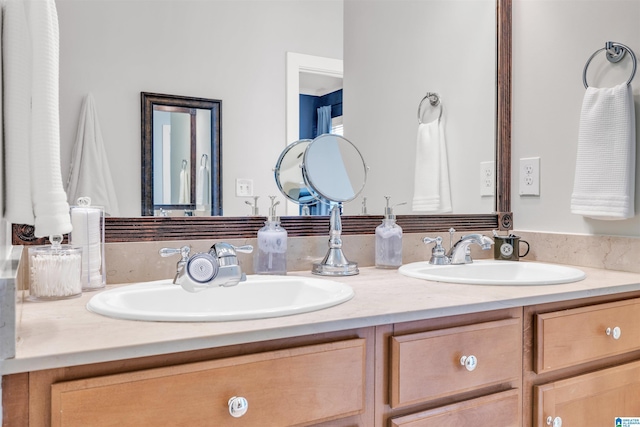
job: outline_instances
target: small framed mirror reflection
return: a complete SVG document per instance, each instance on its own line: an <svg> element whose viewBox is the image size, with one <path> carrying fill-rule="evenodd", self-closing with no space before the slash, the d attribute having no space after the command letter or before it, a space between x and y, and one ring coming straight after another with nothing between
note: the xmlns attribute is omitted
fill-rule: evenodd
<svg viewBox="0 0 640 427"><path fill-rule="evenodd" d="M141 92L142 172L142 180L141 215L146 216L222 216L221 175L221 100Z"/></svg>

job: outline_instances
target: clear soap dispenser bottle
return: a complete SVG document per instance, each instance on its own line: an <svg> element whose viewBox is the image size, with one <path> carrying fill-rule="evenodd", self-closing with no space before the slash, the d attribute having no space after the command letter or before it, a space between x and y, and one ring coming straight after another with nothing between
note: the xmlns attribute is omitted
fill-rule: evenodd
<svg viewBox="0 0 640 427"><path fill-rule="evenodd" d="M274 202L276 196L269 196L271 200L271 205L269 209L269 216L264 226L257 233L258 249L255 254L254 261L254 272L258 274L286 275L287 231L281 227L279 219L276 215L276 207L280 202Z"/></svg>
<svg viewBox="0 0 640 427"><path fill-rule="evenodd" d="M396 222L396 218L393 212L395 206L407 204L404 202L390 207L389 202L390 196L385 196L386 200L385 215L382 223L375 229L375 266L378 268L386 268L390 269L402 266L402 236L403 232L401 227Z"/></svg>

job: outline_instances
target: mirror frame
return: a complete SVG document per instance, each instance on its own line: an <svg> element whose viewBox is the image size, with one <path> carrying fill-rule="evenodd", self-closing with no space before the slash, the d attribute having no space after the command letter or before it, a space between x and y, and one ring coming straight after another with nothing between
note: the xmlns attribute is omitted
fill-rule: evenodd
<svg viewBox="0 0 640 427"><path fill-rule="evenodd" d="M153 199L153 113L155 105L166 108L195 109L209 110L211 114L211 154L210 158L211 170L211 215L222 215L222 196L221 192L222 180L221 143L221 117L222 101L211 99L141 92L141 180L142 184L141 203L141 212L143 216L154 216L155 206ZM195 200L196 155L192 147L190 160L191 168L191 201ZM162 208L194 210L195 203L183 205L163 205Z"/></svg>
<svg viewBox="0 0 640 427"><path fill-rule="evenodd" d="M513 217L511 210L511 104L512 0L496 0L497 49L496 90L497 103L496 120L496 144L495 161L496 167L495 214L415 215L398 215L397 221L406 233L446 232L452 226L458 231L509 230L513 228ZM115 218L107 217L106 221L105 242L121 242L244 238L253 238L264 223L265 217L161 217ZM291 237L302 236L318 236L327 235L327 217L282 217L281 223ZM342 216L343 235L354 234L373 234L376 226L380 223L382 215ZM13 224L13 245L45 244L45 239L34 238L32 226Z"/></svg>

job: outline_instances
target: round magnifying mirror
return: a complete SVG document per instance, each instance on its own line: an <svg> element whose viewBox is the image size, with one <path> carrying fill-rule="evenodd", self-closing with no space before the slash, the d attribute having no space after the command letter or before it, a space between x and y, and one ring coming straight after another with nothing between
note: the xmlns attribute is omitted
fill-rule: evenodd
<svg viewBox="0 0 640 427"><path fill-rule="evenodd" d="M323 134L314 139L305 149L303 157L302 175L307 188L311 189L317 193L321 198L335 202L347 202L356 198L365 186L367 174L367 167L361 154L354 144L342 136L331 134Z"/></svg>
<svg viewBox="0 0 640 427"><path fill-rule="evenodd" d="M307 187L303 177L302 166L304 155L306 149L313 140L308 139L304 139L292 143L284 149L279 158L274 169L275 178L276 184L283 195L290 200L299 204L312 204L317 202Z"/></svg>

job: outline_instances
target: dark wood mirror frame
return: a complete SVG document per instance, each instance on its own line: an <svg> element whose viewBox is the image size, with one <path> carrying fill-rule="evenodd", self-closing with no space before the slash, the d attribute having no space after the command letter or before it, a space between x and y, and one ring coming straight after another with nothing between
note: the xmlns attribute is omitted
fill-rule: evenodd
<svg viewBox="0 0 640 427"><path fill-rule="evenodd" d="M153 197L153 184L154 180L153 171L153 111L157 108L166 111L179 111L200 109L211 111L211 157L210 161L211 167L211 215L222 215L221 178L221 112L222 102L218 100L141 92L141 135L142 139L141 156L141 180L142 184L141 197L141 211L143 216L153 216L155 210L159 207L154 204ZM195 201L196 182L195 123L195 112L193 110L191 130L192 147L189 161L191 166L191 193L190 200ZM191 210L195 209L195 204L188 205L171 205L161 206L165 209L186 209Z"/></svg>
<svg viewBox="0 0 640 427"><path fill-rule="evenodd" d="M508 230L513 228L513 217L510 209L511 177L511 100L512 0L497 0L497 87L496 148L495 157L496 171L495 214L425 215L398 215L397 222L407 233L445 232L452 226L458 231L499 229ZM257 232L264 224L265 217L142 217L138 218L106 218L105 242L124 242L147 241L247 238L255 237ZM327 235L329 226L327 217L282 217L282 224L291 237ZM364 216L346 216L342 218L343 234L372 234L381 220L381 215ZM13 224L13 245L45 244L45 239L36 239L33 235L33 227Z"/></svg>

